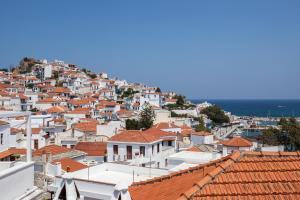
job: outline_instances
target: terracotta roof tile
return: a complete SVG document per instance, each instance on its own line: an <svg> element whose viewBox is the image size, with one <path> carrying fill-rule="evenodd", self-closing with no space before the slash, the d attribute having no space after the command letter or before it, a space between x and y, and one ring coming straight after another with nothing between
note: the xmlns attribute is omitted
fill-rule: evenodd
<svg viewBox="0 0 300 200"><path fill-rule="evenodd" d="M194 146L186 150L187 151L200 152L202 152L198 147Z"/></svg>
<svg viewBox="0 0 300 200"><path fill-rule="evenodd" d="M69 88L63 87L56 87L53 89L54 90L50 92L52 93L70 93L71 92Z"/></svg>
<svg viewBox="0 0 300 200"><path fill-rule="evenodd" d="M161 123L159 123L152 126L155 128L160 129L164 129L177 128L181 128L177 126L173 123L169 123L163 122Z"/></svg>
<svg viewBox="0 0 300 200"><path fill-rule="evenodd" d="M62 106L56 106L52 107L48 109L47 110L48 113L63 113L67 111L68 109L66 107Z"/></svg>
<svg viewBox="0 0 300 200"><path fill-rule="evenodd" d="M0 152L0 159L6 158L10 156L15 154L19 155L23 155L26 154L26 149L20 149L14 148L10 148L10 149Z"/></svg>
<svg viewBox="0 0 300 200"><path fill-rule="evenodd" d="M130 195L132 200L142 200L146 199L157 200L165 200L184 199L188 199L184 197L196 192L200 189L199 188L198 184L203 184L198 182L210 172L215 169L217 164L223 161L222 159L215 161L211 162L205 165L201 165L177 172L175 172L167 176L155 178L154 179L138 183L136 183L129 187ZM205 180L210 180L210 178L206 178Z"/></svg>
<svg viewBox="0 0 300 200"><path fill-rule="evenodd" d="M297 199L300 194L300 157L294 152L271 152L255 153L251 152L239 153L236 152L230 156L228 160L219 165L223 169L221 173L216 173L210 172L211 178L213 180L202 180L198 187L199 188L197 192L185 198L198 200L207 199L256 199Z"/></svg>
<svg viewBox="0 0 300 200"><path fill-rule="evenodd" d="M247 200L258 199L299 199L300 195L300 158L297 152L262 152L257 153L249 152L242 153L238 152L234 152L233 154L219 160L211 162L206 165L201 165L179 172L174 173L169 176L159 177L155 179L133 184L129 189L132 200L153 199L169 200L174 199L180 200L189 199L203 200L210 199L218 200L229 199Z"/></svg>
<svg viewBox="0 0 300 200"><path fill-rule="evenodd" d="M32 134L39 134L41 132L42 128L32 128Z"/></svg>
<svg viewBox="0 0 300 200"><path fill-rule="evenodd" d="M200 132L195 132L191 133L191 135L204 136L208 136L213 134L211 133L206 131L202 131Z"/></svg>
<svg viewBox="0 0 300 200"><path fill-rule="evenodd" d="M65 153L71 151L71 149L68 149L68 148L56 145L49 145L42 148L38 149L37 150L33 152L33 156L40 156L44 154L51 153L53 155Z"/></svg>
<svg viewBox="0 0 300 200"><path fill-rule="evenodd" d="M61 163L61 168L65 171L73 172L76 171L87 168L88 166L72 159L70 158L63 158L61 159L52 161L52 165L53 164Z"/></svg>
<svg viewBox="0 0 300 200"><path fill-rule="evenodd" d="M128 131L124 131L111 137L108 141L123 142L130 142L147 143L153 143L151 142L157 141L161 139L160 136L158 136L154 134L145 133L144 131L134 130L126 130Z"/></svg>
<svg viewBox="0 0 300 200"><path fill-rule="evenodd" d="M87 156L105 156L107 152L106 153L107 146L105 142L80 142L75 145L74 149L87 153Z"/></svg>
<svg viewBox="0 0 300 200"><path fill-rule="evenodd" d="M219 143L223 144L224 146L237 147L251 147L253 145L251 141L248 141L248 140L241 137L235 137L229 140L224 140Z"/></svg>
<svg viewBox="0 0 300 200"><path fill-rule="evenodd" d="M96 133L97 131L97 126L98 122L92 121L88 121L90 122L82 122L75 124L74 123L74 127L73 125L74 129L84 132L89 132Z"/></svg>

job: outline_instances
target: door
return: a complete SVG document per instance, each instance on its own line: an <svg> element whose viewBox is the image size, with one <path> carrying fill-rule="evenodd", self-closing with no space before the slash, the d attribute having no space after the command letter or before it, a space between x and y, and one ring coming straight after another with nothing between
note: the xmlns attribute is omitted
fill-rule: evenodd
<svg viewBox="0 0 300 200"><path fill-rule="evenodd" d="M145 146L140 146L140 155L145 156Z"/></svg>
<svg viewBox="0 0 300 200"><path fill-rule="evenodd" d="M127 159L130 160L132 159L132 146L127 146Z"/></svg>
<svg viewBox="0 0 300 200"><path fill-rule="evenodd" d="M34 149L38 149L39 147L38 143L38 139L34 139Z"/></svg>

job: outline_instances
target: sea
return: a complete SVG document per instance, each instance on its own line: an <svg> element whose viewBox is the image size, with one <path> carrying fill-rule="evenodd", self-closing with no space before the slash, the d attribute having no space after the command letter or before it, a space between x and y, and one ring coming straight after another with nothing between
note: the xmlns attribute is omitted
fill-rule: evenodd
<svg viewBox="0 0 300 200"><path fill-rule="evenodd" d="M268 117L300 117L300 100L228 100L206 99L199 99L197 100L189 100L193 103L197 104L206 101L212 104L218 105L226 111L230 112L235 115L240 116L245 116Z"/></svg>

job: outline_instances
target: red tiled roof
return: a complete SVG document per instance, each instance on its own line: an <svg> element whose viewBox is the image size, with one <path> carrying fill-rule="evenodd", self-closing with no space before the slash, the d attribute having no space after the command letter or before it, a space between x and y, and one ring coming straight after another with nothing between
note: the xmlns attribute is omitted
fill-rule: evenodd
<svg viewBox="0 0 300 200"><path fill-rule="evenodd" d="M84 105L91 104L91 103L96 101L96 99L92 98L86 98L82 99L72 99L67 102L73 105L79 106L80 105Z"/></svg>
<svg viewBox="0 0 300 200"><path fill-rule="evenodd" d="M71 149L68 149L68 148L56 145L49 145L42 148L38 149L37 150L33 152L33 156L40 156L44 154L51 153L53 155L65 153L71 151Z"/></svg>
<svg viewBox="0 0 300 200"><path fill-rule="evenodd" d="M23 129L16 128L12 127L11 129L10 127L11 135L13 135L19 133L23 133Z"/></svg>
<svg viewBox="0 0 300 200"><path fill-rule="evenodd" d="M181 131L180 135L184 137L189 137L193 131L193 129L185 124L181 126L180 125Z"/></svg>
<svg viewBox="0 0 300 200"><path fill-rule="evenodd" d="M59 100L51 98L45 98L44 99L40 99L40 100L36 102L38 103L52 103L61 102Z"/></svg>
<svg viewBox="0 0 300 200"><path fill-rule="evenodd" d="M87 156L105 156L106 154L106 150L107 146L105 142L80 142L75 145L74 149L87 153Z"/></svg>
<svg viewBox="0 0 300 200"><path fill-rule="evenodd" d="M96 133L97 131L97 126L98 122L92 121L88 121L90 122L82 122L75 124L74 125L74 129L76 129L83 132L91 132Z"/></svg>
<svg viewBox="0 0 300 200"><path fill-rule="evenodd" d="M201 132L194 132L190 134L192 135L203 136L207 136L212 135L212 133L204 131L199 131Z"/></svg>
<svg viewBox="0 0 300 200"><path fill-rule="evenodd" d="M0 126L3 125L8 125L9 123L5 121L0 120Z"/></svg>
<svg viewBox="0 0 300 200"><path fill-rule="evenodd" d="M26 149L24 148L10 148L9 151L13 154L25 155L26 153Z"/></svg>
<svg viewBox="0 0 300 200"><path fill-rule="evenodd" d="M41 132L42 128L32 128L32 134L39 134Z"/></svg>
<svg viewBox="0 0 300 200"><path fill-rule="evenodd" d="M211 162L205 165L201 165L177 172L164 176L145 181L144 182L134 183L129 188L130 195L132 200L142 200L146 199L157 200L175 200L180 197L180 195L194 186L196 182L197 182L210 172L215 169L217 164L223 161L222 159L217 161Z"/></svg>
<svg viewBox="0 0 300 200"><path fill-rule="evenodd" d="M192 147L186 150L187 151L200 152L202 151L197 147L195 146Z"/></svg>
<svg viewBox="0 0 300 200"><path fill-rule="evenodd" d="M91 108L79 108L75 109L71 111L67 112L67 114L86 114L84 115L90 114L90 112Z"/></svg>
<svg viewBox="0 0 300 200"><path fill-rule="evenodd" d="M202 181L197 187L196 192L186 193L188 198L197 200L212 199L220 200L225 199L299 199L300 195L300 156L299 152L252 152L246 152L241 154L237 152L234 160L228 160L221 165L208 177L206 181ZM187 199L186 197L181 199Z"/></svg>
<svg viewBox="0 0 300 200"><path fill-rule="evenodd" d="M166 97L165 102L171 102L176 103L177 101L177 99L171 99L167 98Z"/></svg>
<svg viewBox="0 0 300 200"><path fill-rule="evenodd" d="M110 141L127 142L131 142L148 143L152 143L152 142L160 140L160 137L156 135L154 135L137 130L127 130L113 136L108 140Z"/></svg>
<svg viewBox="0 0 300 200"><path fill-rule="evenodd" d="M300 152L235 152L229 156L223 158L209 163L205 165L201 165L184 170L167 176L156 178L152 180L136 183L129 187L129 190L132 200L152 199L153 200L186 200L190 199L195 200L208 200L212 199L216 200L231 199L243 200L258 199L299 199L300 195Z"/></svg>
<svg viewBox="0 0 300 200"><path fill-rule="evenodd" d="M52 93L70 93L70 89L65 87L56 87L53 89L54 90L50 92Z"/></svg>
<svg viewBox="0 0 300 200"><path fill-rule="evenodd" d="M6 150L1 152L0 153L0 159L6 158L11 155L13 154L8 150Z"/></svg>
<svg viewBox="0 0 300 200"><path fill-rule="evenodd" d="M165 129L176 128L180 128L173 123L171 123L161 122L163 123L159 123L152 126L159 129Z"/></svg>
<svg viewBox="0 0 300 200"><path fill-rule="evenodd" d="M232 139L220 141L222 142L219 142L225 146L236 147L251 147L253 145L251 141L248 140L241 137L233 137Z"/></svg>
<svg viewBox="0 0 300 200"><path fill-rule="evenodd" d="M6 158L14 154L25 155L26 153L26 149L20 149L14 148L10 148L10 149L0 152L0 159Z"/></svg>
<svg viewBox="0 0 300 200"><path fill-rule="evenodd" d="M72 172L87 168L88 166L72 159L70 158L64 158L57 160L53 160L52 163L53 164L61 163L61 168L65 171L67 171L67 168L69 168L69 172Z"/></svg>
<svg viewBox="0 0 300 200"><path fill-rule="evenodd" d="M55 106L53 107L52 107L48 109L47 110L48 113L63 113L67 111L67 108L63 106Z"/></svg>
<svg viewBox="0 0 300 200"><path fill-rule="evenodd" d="M144 131L144 133L157 136L161 138L164 137L176 137L176 134L172 132L168 132L160 130L161 129L154 127L152 127Z"/></svg>

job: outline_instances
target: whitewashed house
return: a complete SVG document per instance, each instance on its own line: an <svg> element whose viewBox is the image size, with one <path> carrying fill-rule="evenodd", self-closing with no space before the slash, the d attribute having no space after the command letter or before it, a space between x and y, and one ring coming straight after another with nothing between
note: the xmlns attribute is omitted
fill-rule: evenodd
<svg viewBox="0 0 300 200"><path fill-rule="evenodd" d="M214 142L214 137L212 133L204 131L200 131L202 132L192 132L191 135L191 142L195 145L209 144L213 144Z"/></svg>
<svg viewBox="0 0 300 200"><path fill-rule="evenodd" d="M140 96L140 106L143 106L145 104L150 104L152 106L160 107L162 104L162 97L160 93L145 93Z"/></svg>
<svg viewBox="0 0 300 200"><path fill-rule="evenodd" d="M150 166L158 168L166 168L166 157L175 152L176 142L176 136L172 133L165 132L158 129L150 129L152 130L142 131L131 130L125 131L111 137L107 142L107 150L108 162L119 161L125 161L138 166Z"/></svg>
<svg viewBox="0 0 300 200"><path fill-rule="evenodd" d="M0 121L0 152L1 152L8 149L9 148L10 140L9 142L10 132L10 124L8 122L4 121Z"/></svg>
<svg viewBox="0 0 300 200"><path fill-rule="evenodd" d="M237 150L242 151L251 151L255 148L254 143L244 138L237 136L239 137L233 137L233 138L228 140L224 140L220 142L221 146L217 148L220 148L218 149L222 150L224 156L225 156L232 153L232 152Z"/></svg>

